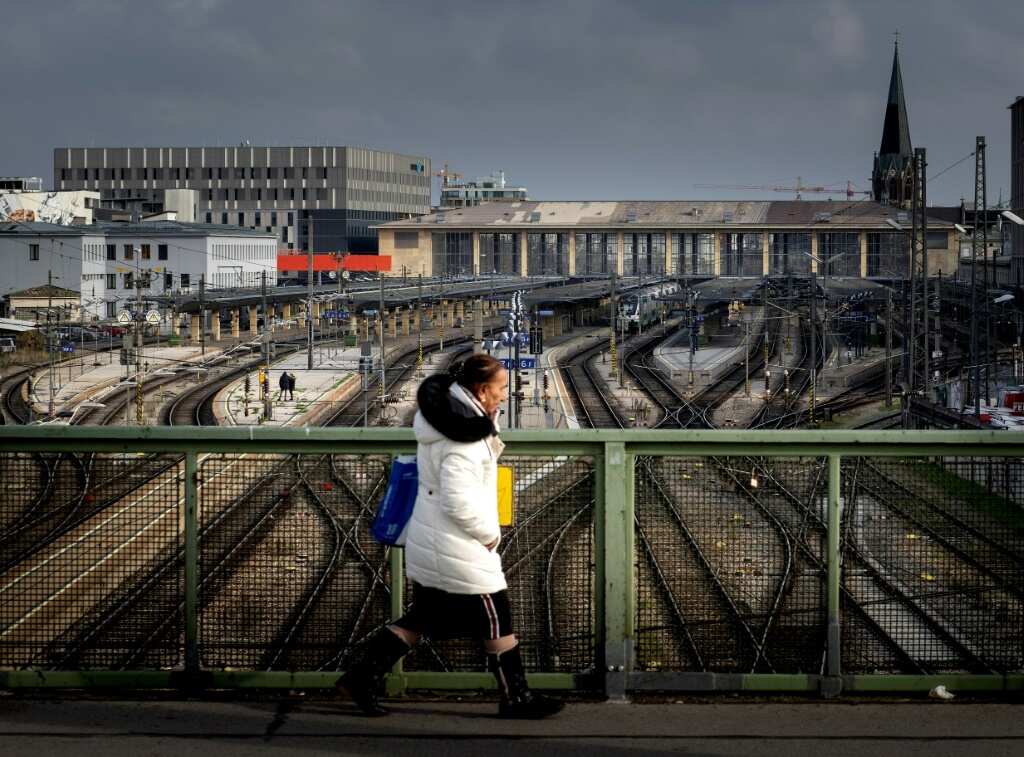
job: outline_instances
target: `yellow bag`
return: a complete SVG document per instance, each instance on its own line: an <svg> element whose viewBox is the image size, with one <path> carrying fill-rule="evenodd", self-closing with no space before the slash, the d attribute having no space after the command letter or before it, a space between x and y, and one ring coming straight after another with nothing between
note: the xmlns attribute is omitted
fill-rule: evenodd
<svg viewBox="0 0 1024 757"><path fill-rule="evenodd" d="M498 466L497 471L497 495L499 526L511 526L513 518L513 471L511 467L507 466Z"/></svg>

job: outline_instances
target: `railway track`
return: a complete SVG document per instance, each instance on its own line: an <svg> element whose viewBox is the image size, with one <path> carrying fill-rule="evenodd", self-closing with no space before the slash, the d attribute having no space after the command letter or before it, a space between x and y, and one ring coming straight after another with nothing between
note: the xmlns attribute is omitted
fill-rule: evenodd
<svg viewBox="0 0 1024 757"><path fill-rule="evenodd" d="M167 583L180 579L181 550L179 533L176 529L154 537L138 569L145 571L120 585L125 587L138 586L146 590L121 592L120 587L112 593L83 598L82 602L91 603L92 611L77 614L88 619L77 624L73 632L59 634L58 647L65 650L56 656L51 648L46 655L58 665L76 664L90 656L108 654L113 646L123 651L117 664L129 666L143 660L150 662L176 654L175 634L180 622L180 607L167 605L172 597L176 603L182 594ZM218 518L218 532L203 529L204 555L218 549L216 542L223 542L223 559L218 560L211 571L204 573L204 588L212 597L209 606L204 608L204 617L214 626L220 619L228 626L242 622L235 602L222 599L230 594L224 582L247 561L241 559L244 555L261 553L264 548L253 541L258 535L254 529L258 526L267 528L266 538L273 542L277 531L288 532L274 527L274 518L263 512L256 519ZM259 490L251 484L251 480L267 481L269 461L260 456L243 456L239 459L223 461L214 456L204 456L202 465L209 468L203 480L222 478L221 491L211 490L211 484L204 483L204 511L219 512L217 499L225 496L224 489L239 496L224 512L237 513L246 511L242 504L249 498L261 496ZM115 626L122 629L145 629L143 646L128 653L124 642L118 640L118 634L133 633L129 630L115 631ZM181 502L177 499L150 513L154 521L167 529L169 519L178 513ZM175 471L156 476L142 487L157 488L177 480L181 474L179 461L174 460ZM317 594L310 594L303 605L298 596L291 598L309 609L317 603ZM315 499L306 498L305 515L317 512ZM240 465L250 469L240 478L227 470ZM303 477L298 475L293 488L308 493L309 487L302 484ZM234 606L234 611L218 614L219 601ZM108 561L105 557L89 567L88 572L93 572ZM237 596L248 596L240 589L256 585L251 581L240 584ZM283 639L294 639L299 629L294 632L281 631ZM121 512L132 511L132 505L118 502ZM309 614L304 612L296 621L301 627ZM73 585L80 579L71 577L65 584ZM154 627L149 627L155 617L163 617ZM148 569L142 566L154 559L158 560ZM61 615L75 614L62 607ZM0 624L0 640L4 635L4 627ZM245 608L251 607L251 599L246 599ZM281 478L278 470L270 479ZM43 605L56 600L52 595ZM302 582L292 582L291 587L299 586ZM260 580L258 584L265 587L266 581ZM163 591L153 589L164 585ZM23 626L22 619L15 622Z"/></svg>

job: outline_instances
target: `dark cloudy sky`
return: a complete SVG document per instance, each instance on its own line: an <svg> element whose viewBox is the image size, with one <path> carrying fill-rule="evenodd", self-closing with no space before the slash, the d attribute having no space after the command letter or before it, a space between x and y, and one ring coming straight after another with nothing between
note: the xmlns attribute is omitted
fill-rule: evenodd
<svg viewBox="0 0 1024 757"><path fill-rule="evenodd" d="M500 2L388 1L79 0L73 3L21 3L4 11L0 27L2 128L0 175L41 175L50 183L54 146L234 144L352 144L422 154L473 177L501 167L537 199L789 197L693 188L696 183L742 184L841 183L848 179L867 189L873 151L878 149L895 29L901 30L901 55L914 145L927 147L931 175L971 153L978 133L988 138L990 200L1009 192L1009 103L1024 92L1024 1L828 0L782 2L558 0ZM929 184L929 201L952 203L972 192L973 161L968 160Z"/></svg>

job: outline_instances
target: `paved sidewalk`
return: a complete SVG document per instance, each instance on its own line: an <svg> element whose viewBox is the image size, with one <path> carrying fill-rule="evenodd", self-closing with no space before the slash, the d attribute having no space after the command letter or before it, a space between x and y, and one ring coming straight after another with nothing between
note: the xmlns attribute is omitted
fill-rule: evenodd
<svg viewBox="0 0 1024 757"><path fill-rule="evenodd" d="M834 757L985 755L1020 755L1024 749L1024 722L1019 705L978 702L876 702L855 704L838 702L637 704L573 703L557 717L535 723L494 719L495 703L446 701L395 703L390 717L371 720L353 715L349 704L325 700L197 702L165 701L30 700L0 697L0 755L210 755L221 757L257 754L293 755L531 755L638 757L642 755L828 755Z"/></svg>

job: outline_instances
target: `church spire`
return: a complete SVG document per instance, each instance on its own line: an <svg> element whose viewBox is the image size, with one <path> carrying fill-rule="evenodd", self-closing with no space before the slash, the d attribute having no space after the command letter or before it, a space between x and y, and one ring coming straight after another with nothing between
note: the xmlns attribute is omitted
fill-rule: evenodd
<svg viewBox="0 0 1024 757"><path fill-rule="evenodd" d="M911 202L913 153L909 130L909 124L899 59L898 36L897 32L887 103L885 111L881 144L875 157L872 178L874 201L899 207L909 207Z"/></svg>
<svg viewBox="0 0 1024 757"><path fill-rule="evenodd" d="M888 98L885 114L881 144L879 151L879 155L895 154L912 157L912 148L909 131L909 126L899 59L898 37L895 43Z"/></svg>

